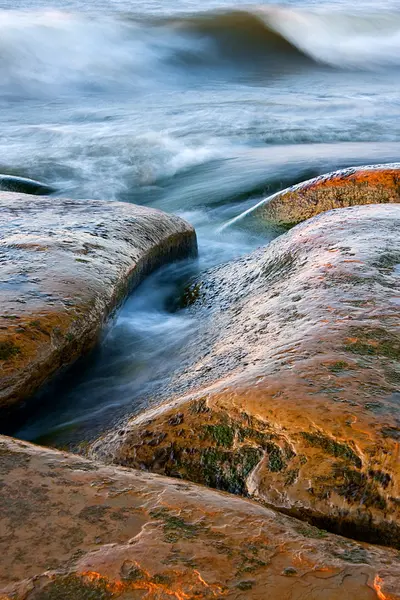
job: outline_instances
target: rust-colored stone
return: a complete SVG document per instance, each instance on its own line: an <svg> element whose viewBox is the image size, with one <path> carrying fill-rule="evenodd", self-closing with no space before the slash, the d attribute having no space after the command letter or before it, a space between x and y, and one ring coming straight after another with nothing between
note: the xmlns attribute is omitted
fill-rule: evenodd
<svg viewBox="0 0 400 600"><path fill-rule="evenodd" d="M181 219L153 209L123 203L88 200L73 200L7 193L0 193L0 226L2 234L0 246L0 409L18 405L30 396L58 369L71 363L94 345L108 315L149 272L169 260L187 256L196 250L196 238L193 228Z"/></svg>
<svg viewBox="0 0 400 600"><path fill-rule="evenodd" d="M263 600L267 597L295 600L399 600L400 558L396 551L354 542L338 537L249 501L184 482L114 467L103 466L79 457L0 436L0 469L2 480L0 491L0 600L108 600L115 597L124 600L198 600L215 598Z"/></svg>
<svg viewBox="0 0 400 600"><path fill-rule="evenodd" d="M290 227L328 210L358 205L396 203L400 202L400 163L391 164L349 168L324 175L293 186L275 194L261 202L235 221L250 216L259 220L283 227Z"/></svg>
<svg viewBox="0 0 400 600"><path fill-rule="evenodd" d="M211 271L199 283L198 299L189 309L202 325L188 346L181 373L175 374L170 391L172 400L133 419L94 444L92 452L102 459L187 479L253 497L269 505L346 535L400 548L400 420L399 416L400 348L399 304L400 298L400 205L374 205L333 211L306 222L249 256Z"/></svg>

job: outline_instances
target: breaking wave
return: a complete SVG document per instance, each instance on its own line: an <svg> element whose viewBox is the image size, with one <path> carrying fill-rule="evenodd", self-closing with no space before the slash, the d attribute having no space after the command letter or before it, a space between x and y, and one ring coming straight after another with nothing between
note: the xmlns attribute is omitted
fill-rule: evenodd
<svg viewBox="0 0 400 600"><path fill-rule="evenodd" d="M143 17L127 14L103 16L52 11L27 12L21 11L0 11L0 86L15 91L26 85L40 87L78 84L94 90L110 86L119 88L146 85L156 76L157 83L171 81L171 71L164 66L175 68L174 83L179 80L179 73L192 76L197 66L209 69L230 63L236 67L255 61L267 65L282 61L310 61L336 68L359 69L374 69L400 66L400 11L384 11L367 14L350 14L335 10L297 10L276 6L255 6L245 10L236 10L161 18Z"/></svg>
<svg viewBox="0 0 400 600"><path fill-rule="evenodd" d="M218 39L230 38L240 44L244 52L250 48L265 53L302 55L316 62L339 68L369 68L400 66L400 11L385 11L367 14L355 13L351 14L333 10L295 10L278 7L255 7L248 11L233 12L217 15L206 15L189 20L189 24L195 30L207 33Z"/></svg>

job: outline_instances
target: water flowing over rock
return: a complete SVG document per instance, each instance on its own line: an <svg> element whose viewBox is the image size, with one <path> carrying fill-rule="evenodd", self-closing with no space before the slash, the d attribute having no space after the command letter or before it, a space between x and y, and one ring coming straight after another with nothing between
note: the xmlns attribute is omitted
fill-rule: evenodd
<svg viewBox="0 0 400 600"><path fill-rule="evenodd" d="M264 200L248 211L234 221L252 218L283 227L290 227L328 210L358 205L396 203L400 202L400 163L358 167L341 170L306 181L279 192Z"/></svg>
<svg viewBox="0 0 400 600"><path fill-rule="evenodd" d="M194 283L193 304L189 309L202 323L201 331L188 346L186 361L171 383L170 401L138 416L96 442L91 453L105 460L187 479L231 492L251 496L278 509L328 529L359 539L400 547L399 386L400 329L399 324L400 254L399 235L400 205L373 205L332 211L305 222L258 251L238 261L216 268Z"/></svg>
<svg viewBox="0 0 400 600"><path fill-rule="evenodd" d="M148 273L167 261L187 257L196 252L196 238L193 228L180 218L156 210L128 204L90 200L75 200L6 193L0 193L0 224L2 235L0 242L0 409L19 405L28 398L46 381L62 367L69 365L95 344L107 317L133 287L137 286Z"/></svg>
<svg viewBox="0 0 400 600"><path fill-rule="evenodd" d="M161 600L183 600L217 598L262 600L266 597L317 600L370 600L399 598L400 559L396 551L354 542L336 536L261 506L257 503L179 481L120 468L103 466L78 456L43 448L1 436L0 441L0 469L2 477L0 492L0 528L1 532L0 597L4 600L107 600L111 598Z"/></svg>

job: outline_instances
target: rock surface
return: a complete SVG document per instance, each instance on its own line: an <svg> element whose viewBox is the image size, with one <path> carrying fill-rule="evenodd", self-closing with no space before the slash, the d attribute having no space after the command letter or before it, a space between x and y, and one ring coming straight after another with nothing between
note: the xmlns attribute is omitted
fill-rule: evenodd
<svg viewBox="0 0 400 600"><path fill-rule="evenodd" d="M185 257L196 251L196 238L193 228L181 219L156 210L128 204L87 200L73 200L7 193L0 193L0 344L0 409L16 406L33 394L47 379L62 367L68 365L94 345L108 315L122 300L130 289L137 285L153 269L170 260Z"/></svg>
<svg viewBox="0 0 400 600"><path fill-rule="evenodd" d="M261 202L253 208L234 220L251 218L284 227L290 227L328 210L358 205L396 203L400 202L400 163L358 167L341 170L306 181L277 193Z"/></svg>
<svg viewBox="0 0 400 600"><path fill-rule="evenodd" d="M167 478L100 465L76 456L0 437L0 469L2 480L0 491L0 552L0 599L5 600L105 600L113 598L124 600L190 600L215 598L264 600L268 597L295 600L399 600L400 559L397 551L357 543L332 535L249 501Z"/></svg>
<svg viewBox="0 0 400 600"><path fill-rule="evenodd" d="M400 337L399 314L400 288L400 205L375 205L332 211L305 222L248 257L213 270L192 288L195 304L189 309L203 325L186 350L187 359L171 385L170 402L148 411L97 441L91 450L94 455L108 461L175 476L257 498L267 504L326 528L352 537L400 547L400 471L399 452L400 430Z"/></svg>
<svg viewBox="0 0 400 600"><path fill-rule="evenodd" d="M0 190L2 191L17 192L36 195L48 195L56 192L55 188L41 182L27 178L9 175L4 175L0 174Z"/></svg>

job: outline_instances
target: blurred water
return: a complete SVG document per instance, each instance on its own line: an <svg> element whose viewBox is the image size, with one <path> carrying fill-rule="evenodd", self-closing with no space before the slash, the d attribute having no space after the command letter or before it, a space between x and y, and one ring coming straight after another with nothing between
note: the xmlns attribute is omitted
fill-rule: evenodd
<svg viewBox="0 0 400 600"><path fill-rule="evenodd" d="M0 172L39 179L54 186L61 195L129 201L154 206L182 215L197 227L201 253L197 263L176 265L154 275L130 298L100 347L85 368L48 396L45 405L17 435L32 439L43 436L57 444L88 438L113 420L145 407L179 363L187 337L196 325L185 312L170 313L167 302L194 273L247 252L272 238L275 233L227 229L221 234L220 227L270 193L301 180L341 166L399 160L400 122L399 118L400 12L397 1L351 3L346 0L333 2L290 0L275 4L246 5L238 0L208 0L200 5L192 0L159 1L97 0L93 2L74 1L0 0Z"/></svg>

